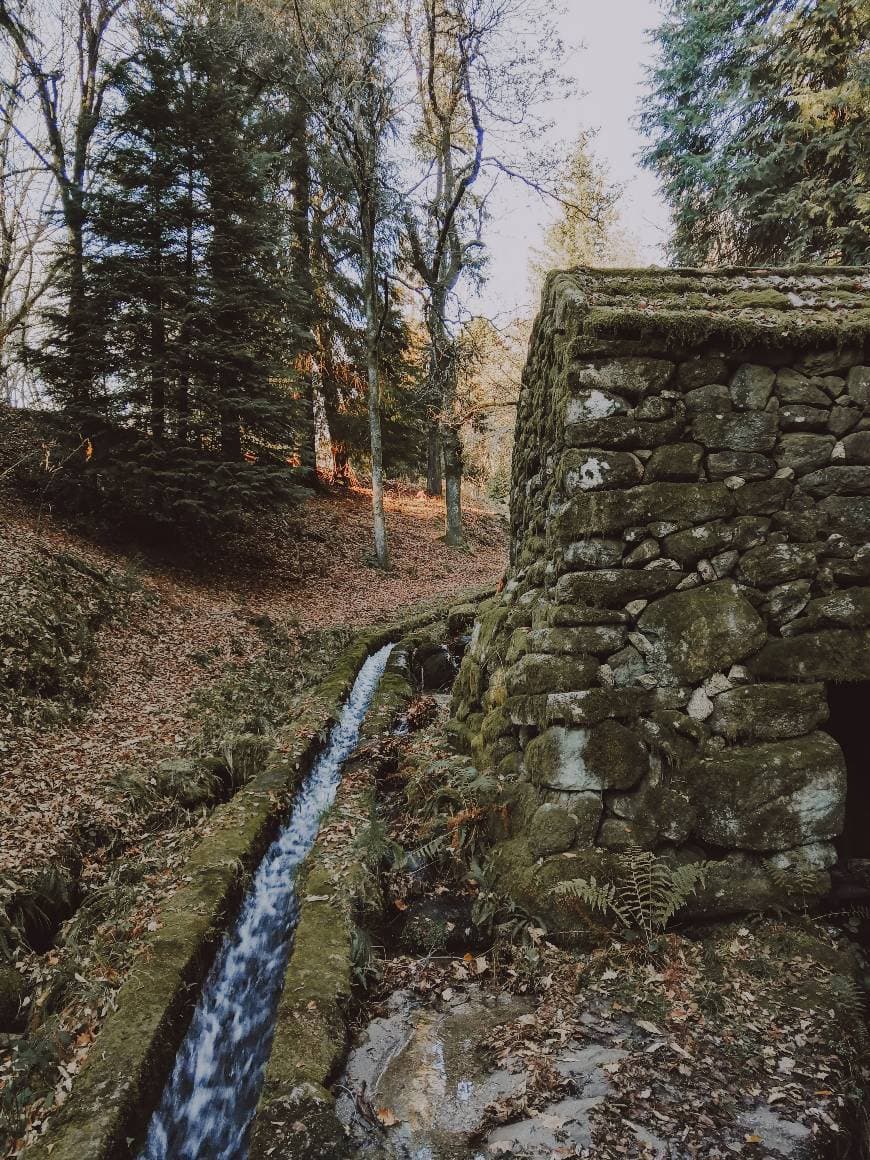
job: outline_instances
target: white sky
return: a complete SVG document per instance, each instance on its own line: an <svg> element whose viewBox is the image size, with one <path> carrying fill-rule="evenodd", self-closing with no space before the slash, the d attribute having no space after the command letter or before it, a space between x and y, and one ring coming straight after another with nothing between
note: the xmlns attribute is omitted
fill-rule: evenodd
<svg viewBox="0 0 870 1160"><path fill-rule="evenodd" d="M552 110L558 136L572 140L583 126L600 130L592 148L607 166L613 179L627 186L620 208L624 224L639 243L644 262L664 262L663 246L668 233L668 214L652 175L640 167L637 156L643 140L633 123L645 89L644 66L653 56L646 31L658 24L660 13L656 0L565 0L568 12L557 19L566 45L584 45L570 54L566 70L576 79L578 90L586 93L557 103ZM489 227L490 261L488 285L471 309L482 309L488 314L513 314L530 306L527 266L530 250L539 242L553 210L511 182L498 191L493 202L494 217Z"/></svg>

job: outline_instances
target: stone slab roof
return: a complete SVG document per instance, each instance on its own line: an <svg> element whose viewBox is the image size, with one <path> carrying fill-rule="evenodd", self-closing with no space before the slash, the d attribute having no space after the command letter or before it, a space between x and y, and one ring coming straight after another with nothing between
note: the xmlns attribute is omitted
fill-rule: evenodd
<svg viewBox="0 0 870 1160"><path fill-rule="evenodd" d="M640 342L652 353L715 347L721 350L737 351L757 346L801 351L864 345L870 338L870 267L822 267L800 266L788 268L723 268L714 270L683 268L596 269L581 267L548 275L543 301L551 295L557 300L557 311L564 319L566 311L576 321L576 336L591 354L598 340Z"/></svg>

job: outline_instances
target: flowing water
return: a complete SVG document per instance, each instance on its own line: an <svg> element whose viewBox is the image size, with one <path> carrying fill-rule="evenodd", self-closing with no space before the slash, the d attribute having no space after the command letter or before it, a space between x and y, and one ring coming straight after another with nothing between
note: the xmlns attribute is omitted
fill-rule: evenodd
<svg viewBox="0 0 870 1160"><path fill-rule="evenodd" d="M392 645L387 645L364 662L339 720L298 795L289 820L263 858L234 928L227 934L208 977L160 1103L151 1120L140 1160L244 1160L248 1153L248 1138L273 1037L275 1012L299 916L294 884L296 872L316 839L321 817L334 800L343 764L357 745L361 724L384 672Z"/></svg>

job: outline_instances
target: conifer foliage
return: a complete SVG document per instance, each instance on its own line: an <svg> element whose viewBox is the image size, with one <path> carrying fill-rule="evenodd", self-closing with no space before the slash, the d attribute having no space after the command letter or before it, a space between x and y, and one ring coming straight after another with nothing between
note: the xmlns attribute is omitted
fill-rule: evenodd
<svg viewBox="0 0 870 1160"><path fill-rule="evenodd" d="M652 140L644 162L660 176L674 212L673 254L678 261L692 263L740 262L745 263L833 262L860 264L870 260L870 131L870 4L865 0L670 0L664 20L655 34L659 57L651 72L653 95L640 121Z"/></svg>

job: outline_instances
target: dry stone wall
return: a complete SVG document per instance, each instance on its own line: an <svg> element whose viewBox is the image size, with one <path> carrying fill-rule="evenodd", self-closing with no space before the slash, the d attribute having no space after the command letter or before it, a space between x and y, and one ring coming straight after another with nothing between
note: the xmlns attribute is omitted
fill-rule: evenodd
<svg viewBox="0 0 870 1160"><path fill-rule="evenodd" d="M577 271L549 276L533 335L519 403L513 471L511 564L504 590L482 609L454 692L454 726L481 766L497 775L510 802L505 830L494 829L491 864L503 887L536 913L547 913L557 880L607 873L615 852L637 845L678 861L709 860L708 881L696 905L708 914L753 908L826 891L844 818L847 774L841 748L825 730L828 682L870 679L870 270Z"/></svg>

